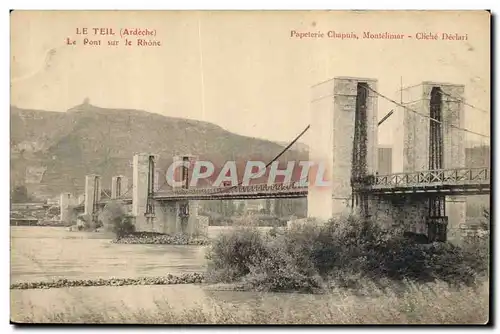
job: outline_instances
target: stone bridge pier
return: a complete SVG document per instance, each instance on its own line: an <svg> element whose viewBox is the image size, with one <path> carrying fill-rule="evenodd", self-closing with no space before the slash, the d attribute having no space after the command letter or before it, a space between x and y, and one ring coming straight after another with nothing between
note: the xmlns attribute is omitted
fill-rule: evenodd
<svg viewBox="0 0 500 334"><path fill-rule="evenodd" d="M166 182L166 175L160 176L155 169L155 165L159 157L156 155L145 153L134 155L133 166L133 183L132 206L132 213L135 218L136 231L156 232L160 233L173 234L181 233L189 235L203 235L207 233L205 224L200 223L205 221L198 218L198 201L189 201L181 200L175 201L155 199L155 191ZM174 172L174 179L176 182L171 189L179 188L184 189L189 186L189 172L194 157L186 155L174 157L174 163L178 164L172 172ZM165 186L161 189L166 190L169 188Z"/></svg>
<svg viewBox="0 0 500 334"><path fill-rule="evenodd" d="M446 218L440 217L431 217L429 213L430 206L429 205L430 199L426 196L396 196L392 197L382 196L369 196L369 213L372 219L377 222L385 229L401 229L404 231L426 236L431 241L446 241Z"/></svg>

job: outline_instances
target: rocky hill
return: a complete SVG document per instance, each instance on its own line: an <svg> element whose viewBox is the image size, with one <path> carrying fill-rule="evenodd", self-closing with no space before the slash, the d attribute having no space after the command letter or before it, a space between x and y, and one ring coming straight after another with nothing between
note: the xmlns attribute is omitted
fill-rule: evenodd
<svg viewBox="0 0 500 334"><path fill-rule="evenodd" d="M102 176L103 188L108 188L112 176L121 174L131 177L131 168L132 158L135 153L148 152L161 155L158 165L160 170L169 165L174 155L186 153L196 155L222 165L226 160L247 160L252 159L268 161L283 149L282 145L270 141L238 135L225 130L219 126L206 122L170 117L139 110L99 108L86 102L65 112L57 112L21 109L14 106L10 107L11 125L11 186L25 184L31 194L41 197L54 196L64 191L78 193L83 191L85 174L98 174ZM279 160L306 159L307 155L302 152L291 151L283 155Z"/></svg>

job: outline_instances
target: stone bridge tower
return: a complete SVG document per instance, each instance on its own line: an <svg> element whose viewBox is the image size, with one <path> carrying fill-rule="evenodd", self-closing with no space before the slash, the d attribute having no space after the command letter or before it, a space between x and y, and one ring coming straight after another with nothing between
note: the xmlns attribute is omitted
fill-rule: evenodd
<svg viewBox="0 0 500 334"><path fill-rule="evenodd" d="M336 77L312 87L310 161L325 165L323 187L310 178L308 198L308 216L323 219L327 219L338 214L349 213L355 208L368 215L384 213L389 215L394 223L416 233L427 235L430 240L446 240L448 221L454 230L465 222L465 197L426 193L386 196L378 197L374 195L353 193L353 187L369 180L377 171L377 140L378 126L377 103L377 81L372 79ZM395 116L399 121L395 130L393 173L463 168L465 164L464 132L459 129L464 127L463 100L464 86L426 81L418 85L406 88L402 92L403 103L407 108L400 107ZM314 172L309 175L322 175Z"/></svg>
<svg viewBox="0 0 500 334"><path fill-rule="evenodd" d="M336 77L312 87L310 142L310 148L309 159L317 165L324 166L324 173L317 168L311 167L312 175L324 174L324 184L320 185L318 181L310 178L308 193L308 216L323 219L327 219L339 214L348 213L356 204L352 191L352 182L376 173L377 161L377 95L372 91L377 89L377 80L373 79L350 77Z"/></svg>
<svg viewBox="0 0 500 334"><path fill-rule="evenodd" d="M417 85L404 88L401 95L404 105L413 111L399 109L396 115L399 126L395 129L394 156L393 172L414 172L418 171L460 168L465 167L465 132L459 129L465 127L463 101L464 89L463 85L426 81ZM428 194L424 201L416 196L406 199L421 208L417 212L407 217L406 221L409 225L410 230L417 233L429 234L429 225L436 225L428 220L435 218L437 223L444 226L433 227L444 231L448 230L448 236L453 237L461 225L465 223L466 213L466 204L464 196L448 196L440 195L432 196Z"/></svg>
<svg viewBox="0 0 500 334"><path fill-rule="evenodd" d="M158 173L155 165L159 158L158 155L143 153L134 155L133 166L133 181L132 214L135 218L135 226L137 231L157 232L171 234L181 233L186 234L200 234L198 215L198 201L190 200L174 200L168 201L159 199L155 197L160 189L164 187L163 192L169 189L165 186L166 176ZM173 163L183 163L187 166L176 166L172 172L174 181L183 181L181 182L173 182L172 186L172 190L180 190L189 188L191 169L196 158L190 155L174 156Z"/></svg>

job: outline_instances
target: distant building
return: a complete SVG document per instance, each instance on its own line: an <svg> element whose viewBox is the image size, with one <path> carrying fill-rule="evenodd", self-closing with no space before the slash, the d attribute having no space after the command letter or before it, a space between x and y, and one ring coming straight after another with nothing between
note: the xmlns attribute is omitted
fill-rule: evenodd
<svg viewBox="0 0 500 334"><path fill-rule="evenodd" d="M236 209L237 212L240 209L244 211L239 213L251 212L262 212L260 211L266 208L266 200L264 199L255 199L251 200L233 200L233 204Z"/></svg>
<svg viewBox="0 0 500 334"><path fill-rule="evenodd" d="M39 220L37 218L29 217L21 217L23 218L17 217L12 217L11 215L10 221L10 225L13 226L34 226L38 225Z"/></svg>
<svg viewBox="0 0 500 334"><path fill-rule="evenodd" d="M379 175L384 175L391 174L392 172L392 153L393 151L391 146L379 146L378 149L378 162L377 171Z"/></svg>
<svg viewBox="0 0 500 334"><path fill-rule="evenodd" d="M490 162L491 153L489 145L477 145L473 147L469 147L465 149L465 161L466 167L472 168L477 167L485 167L490 166L491 160ZM474 196L467 196L467 213L466 213L468 217L482 217L484 213L484 210L490 210L490 195L478 195Z"/></svg>

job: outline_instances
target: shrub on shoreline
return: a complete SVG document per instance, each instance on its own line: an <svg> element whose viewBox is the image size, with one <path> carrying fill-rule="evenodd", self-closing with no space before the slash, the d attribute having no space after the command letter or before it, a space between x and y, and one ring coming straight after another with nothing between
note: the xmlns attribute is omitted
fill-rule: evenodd
<svg viewBox="0 0 500 334"><path fill-rule="evenodd" d="M104 222L102 223L115 234L117 239L119 239L125 236L135 232L135 226L133 222L133 217L128 215L124 207L120 203L111 202L106 205L103 211L100 216L100 220Z"/></svg>
<svg viewBox="0 0 500 334"><path fill-rule="evenodd" d="M310 291L323 288L330 283L349 288L356 288L360 278L365 278L383 285L384 280L424 282L443 281L449 284L474 284L478 275L486 275L487 265L484 258L478 258L476 250L447 243L417 244L403 237L402 233L385 231L376 224L368 222L363 222L352 216L334 220L321 224L298 226L284 232L264 235L251 228L240 229L215 239L207 256L209 263L209 279L215 282L228 282L241 281L247 283L250 289L277 291L299 290Z"/></svg>

